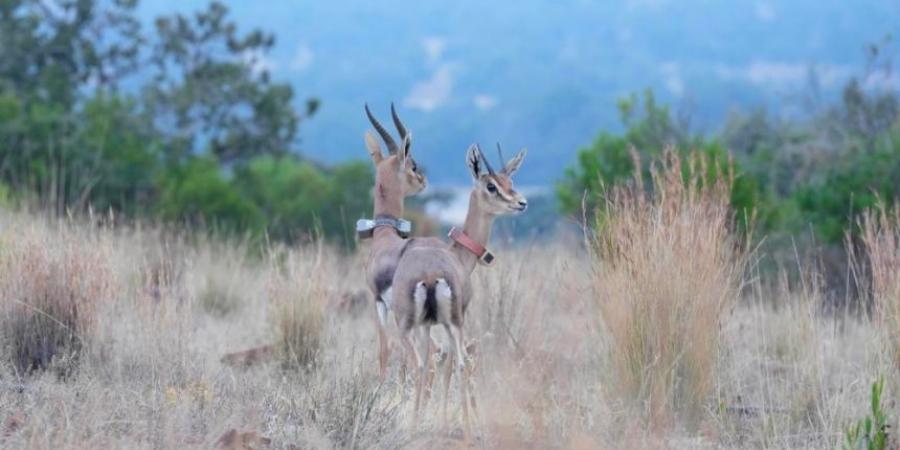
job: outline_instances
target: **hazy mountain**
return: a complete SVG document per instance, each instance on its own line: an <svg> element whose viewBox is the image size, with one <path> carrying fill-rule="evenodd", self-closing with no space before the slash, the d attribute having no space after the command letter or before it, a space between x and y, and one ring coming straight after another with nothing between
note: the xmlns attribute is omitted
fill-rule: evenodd
<svg viewBox="0 0 900 450"><path fill-rule="evenodd" d="M548 184L558 177L580 147L588 144L601 129L617 129L616 99L626 93L652 87L662 99L691 111L697 128L710 129L721 123L729 109L764 104L781 109L790 105L782 97L807 83L810 67L815 65L823 89L832 90L864 64L864 46L900 29L900 1L797 0L789 1L638 0L597 2L578 0L548 2L529 0L430 2L398 1L235 1L226 2L243 28L260 27L275 32L279 43L266 64L277 79L289 80L296 88L299 102L312 95L324 102L316 117L302 125L303 149L309 156L327 161L365 157L362 135L367 126L362 106L367 100L379 116L388 121L388 103L394 99L415 136L415 153L436 183L455 184L468 180L462 157L468 144L477 140L490 149L500 140L509 154L522 145L531 151L518 179L521 184ZM140 9L148 20L157 14L200 8L206 1L184 0L176 4L157 0L145 1Z"/></svg>

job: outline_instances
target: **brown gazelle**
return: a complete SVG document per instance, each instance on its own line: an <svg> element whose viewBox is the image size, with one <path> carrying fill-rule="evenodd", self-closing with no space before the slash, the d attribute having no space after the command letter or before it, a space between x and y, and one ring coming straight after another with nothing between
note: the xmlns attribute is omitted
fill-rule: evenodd
<svg viewBox="0 0 900 450"><path fill-rule="evenodd" d="M388 156L382 155L380 145L373 135L366 132L366 146L375 166L374 211L371 233L372 243L369 257L366 264L366 276L368 286L375 298L375 318L379 339L379 362L381 380L385 377L390 348L386 330L389 296L385 294L390 288L396 266L400 258L401 251L408 241L403 230L404 197L414 195L423 190L426 184L426 179L411 156L411 136L399 118L392 103L391 108L392 118L402 141L399 147L389 133L371 113L366 104L365 109L368 119L387 145Z"/></svg>
<svg viewBox="0 0 900 450"><path fill-rule="evenodd" d="M491 264L494 256L486 249L494 219L499 215L520 213L526 209L527 203L524 197L514 190L511 176L520 166L527 152L523 149L498 172L494 171L478 145L473 145L467 152L466 161L475 182L470 195L467 216L462 230L452 229L450 235L452 242L449 247L418 246L406 249L394 273L392 307L398 322L402 343L406 351L414 355L419 371L416 388L414 421L419 409L431 347L430 327L440 324L447 333L451 347L450 358L454 358L460 386L460 396L467 435L469 428L468 397L469 381L466 369L467 353L463 337L463 326L466 309L472 297L471 275L477 263ZM418 340L422 348L421 354L413 343L413 334L417 328L422 331ZM453 364L446 363L445 390L448 385ZM444 399L445 412L447 399L445 394Z"/></svg>

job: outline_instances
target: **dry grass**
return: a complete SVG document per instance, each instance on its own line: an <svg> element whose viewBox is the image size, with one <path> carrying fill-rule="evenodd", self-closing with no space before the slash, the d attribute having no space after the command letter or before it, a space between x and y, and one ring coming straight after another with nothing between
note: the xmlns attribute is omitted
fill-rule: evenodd
<svg viewBox="0 0 900 450"><path fill-rule="evenodd" d="M108 253L104 244L89 234L73 234L64 229L60 230L61 238L49 241L43 239L50 230L39 230L32 228L14 236L4 236L0 258L0 326L6 353L16 371L22 375L53 366L61 374L67 374L75 368L83 353L95 338L98 309L111 300L114 284Z"/></svg>
<svg viewBox="0 0 900 450"><path fill-rule="evenodd" d="M883 336L886 350L892 359L896 369L900 370L900 209L889 211L883 207L875 211L869 211L862 217L862 239L865 249L865 254L871 273L871 293L874 304L875 317Z"/></svg>
<svg viewBox="0 0 900 450"><path fill-rule="evenodd" d="M317 245L296 251L275 251L270 258L272 267L268 291L271 299L273 328L275 333L275 351L285 368L311 368L314 364L322 346L325 329L325 312L330 290L337 287L328 282L335 279L332 256L320 241Z"/></svg>
<svg viewBox="0 0 900 450"><path fill-rule="evenodd" d="M451 386L449 418L442 418L440 389L420 415L418 428L412 428L413 383L396 376L378 384L375 331L369 307L361 316L326 307L363 288L361 254L346 255L323 245L272 249L260 256L239 243L224 243L152 229L100 229L76 223L50 223L40 218L0 211L0 244L4 258L29 246L41 248L48 265L98 267L109 286L94 304L88 340L81 341L80 358L67 377L38 370L27 376L15 368L11 352L0 358L0 448L55 449L131 448L213 448L230 435L241 442L252 441L260 448L460 448L462 432L457 389ZM466 333L476 348L473 368L480 414L475 423L475 448L593 448L835 448L845 427L866 414L870 384L889 367L877 331L856 317L829 317L818 314L822 295L814 271L801 281L748 288L746 300L726 309L714 344L696 342L717 358L709 366L711 387L695 430L678 427L651 428L646 425L646 411L622 397L614 341L601 320L593 255L579 249L557 244L523 249L499 249L495 267L476 269ZM206 308L203 297L210 279L223 283L235 298L226 315ZM273 345L279 350L233 367L221 361L223 354ZM2 283L24 285L31 273L10 267ZM887 404L894 428L898 425L895 400L889 391ZM62 257L76 254L78 265ZM684 276L698 276L682 266ZM285 363L304 370L284 370Z"/></svg>
<svg viewBox="0 0 900 450"><path fill-rule="evenodd" d="M730 229L729 181L721 176L713 182L700 183L708 171L704 158L694 155L687 166L683 165L678 155L670 150L653 166L650 191L646 192L639 172L631 188L614 189L608 196L594 235L594 294L602 322L612 344L610 359L615 371L614 384L624 398L640 408L653 426L671 423L677 412L689 423L696 422L711 397L723 318L736 299L741 284L744 258Z"/></svg>

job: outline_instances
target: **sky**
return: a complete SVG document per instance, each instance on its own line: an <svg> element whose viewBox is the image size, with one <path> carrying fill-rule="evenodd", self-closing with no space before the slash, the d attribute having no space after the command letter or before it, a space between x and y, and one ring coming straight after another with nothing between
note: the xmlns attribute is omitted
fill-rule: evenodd
<svg viewBox="0 0 900 450"><path fill-rule="evenodd" d="M518 0L434 2L391 1L270 1L226 0L241 30L260 28L275 33L277 43L272 53L258 58L258 65L294 87L299 108L308 97L320 98L323 107L313 118L300 125L301 147L304 155L327 163L365 157L362 135L369 128L362 107L367 101L383 122L389 122L389 104L394 101L414 136L414 152L418 161L429 170L429 178L438 185L463 186L468 183L463 152L474 141L488 148L501 141L509 153L526 146L530 154L518 177L519 184L549 187L575 162L578 150L589 145L600 132L621 130L615 101L625 95L650 89L674 110L690 115L696 132L715 132L731 113L762 107L781 115L797 114L796 93L808 87L813 72L825 95L836 95L842 83L863 70L866 46L891 34L900 38L900 1L792 0L698 0L554 1ZM207 3L199 0L166 1L144 0L139 9L148 23L159 14L196 10ZM875 83L900 88L900 79L894 73ZM887 50L895 55L899 47L895 41Z"/></svg>

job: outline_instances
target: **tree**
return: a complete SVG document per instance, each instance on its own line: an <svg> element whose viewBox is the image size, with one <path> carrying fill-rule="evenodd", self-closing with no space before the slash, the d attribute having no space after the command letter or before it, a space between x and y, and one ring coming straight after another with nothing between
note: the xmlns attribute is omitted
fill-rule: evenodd
<svg viewBox="0 0 900 450"><path fill-rule="evenodd" d="M215 1L204 10L191 17L179 15L158 18L155 23L156 37L152 43L150 62L154 70L153 81L144 86L143 90L147 105L159 133L164 136L169 160L179 162L192 153L207 151L224 164L244 163L257 155L285 155L294 148L301 116L292 108L293 92L291 85L271 82L265 56L274 44L274 37L257 29L241 36L235 24L227 18L227 7ZM318 102L308 102L307 115L314 113Z"/></svg>
<svg viewBox="0 0 900 450"><path fill-rule="evenodd" d="M692 136L687 129L686 120L676 120L665 106L657 104L651 91L646 91L641 103L636 95L632 95L619 102L620 117L626 129L623 135L602 132L590 147L579 151L576 165L567 169L562 180L557 185L557 194L563 212L571 214L585 213L590 216L594 214L605 190L615 184L631 179L636 168L635 163L639 161L645 180L649 180L649 165L660 156L665 148L671 146L684 155L694 151L701 153L712 163L708 168L709 179L715 179L717 170L736 169L732 187L732 205L739 214L740 222L745 225L750 213L754 213L758 207L760 198L758 185L755 180L744 175L719 142L715 140L708 140L701 136Z"/></svg>
<svg viewBox="0 0 900 450"><path fill-rule="evenodd" d="M234 186L222 173L217 161L210 156L192 157L186 164L169 169L164 175L161 181L160 200L157 204L157 211L163 219L182 223L196 229L212 228L227 233L247 232L257 235L264 231L266 218L255 203Z"/></svg>
<svg viewBox="0 0 900 450"><path fill-rule="evenodd" d="M74 204L86 205L90 187L97 175L94 170L96 158L79 145L84 92L114 92L118 82L136 67L140 39L138 22L133 16L134 0L118 0L106 2L101 6L93 0L13 0L0 3L0 99L3 123L0 127L0 181L18 191L30 191L45 204L60 212Z"/></svg>

